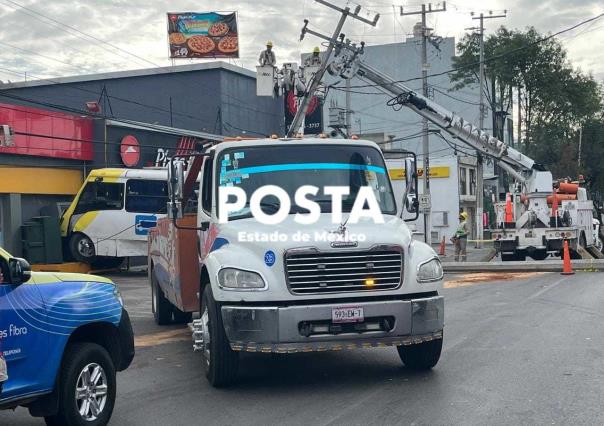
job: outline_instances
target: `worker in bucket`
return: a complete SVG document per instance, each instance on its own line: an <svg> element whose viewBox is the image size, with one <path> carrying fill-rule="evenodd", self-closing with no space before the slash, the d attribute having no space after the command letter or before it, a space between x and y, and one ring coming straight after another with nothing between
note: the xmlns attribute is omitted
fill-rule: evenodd
<svg viewBox="0 0 604 426"><path fill-rule="evenodd" d="M272 41L268 41L266 45L266 50L262 51L259 58L259 62L260 66L271 66L275 67L276 65L276 57L274 51L272 51L273 44Z"/></svg>
<svg viewBox="0 0 604 426"><path fill-rule="evenodd" d="M320 50L318 46L316 46L313 51L312 55L306 58L305 62L305 66L320 66L321 64Z"/></svg>
<svg viewBox="0 0 604 426"><path fill-rule="evenodd" d="M455 246L455 261L465 262L467 255L466 248L467 250L467 239L469 230L467 221L468 217L467 213L462 211L459 215L459 226L451 240L452 240Z"/></svg>

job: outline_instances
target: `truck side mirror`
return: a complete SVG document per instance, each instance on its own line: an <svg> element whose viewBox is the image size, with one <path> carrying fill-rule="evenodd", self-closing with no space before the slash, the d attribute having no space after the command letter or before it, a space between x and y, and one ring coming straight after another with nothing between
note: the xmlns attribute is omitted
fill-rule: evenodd
<svg viewBox="0 0 604 426"><path fill-rule="evenodd" d="M19 285L26 282L30 280L31 276L31 267L29 263L24 259L20 258L11 258L8 263L9 269L10 283L15 285Z"/></svg>
<svg viewBox="0 0 604 426"><path fill-rule="evenodd" d="M167 207L168 218L177 219L182 218L183 214L182 204L181 200L184 192L184 167L183 162L171 160L168 169L168 189L169 201Z"/></svg>
<svg viewBox="0 0 604 426"><path fill-rule="evenodd" d="M418 181L417 168L415 158L407 157L405 160L405 179L406 183L405 198L403 201L404 206L409 213L418 213L419 209L418 192Z"/></svg>

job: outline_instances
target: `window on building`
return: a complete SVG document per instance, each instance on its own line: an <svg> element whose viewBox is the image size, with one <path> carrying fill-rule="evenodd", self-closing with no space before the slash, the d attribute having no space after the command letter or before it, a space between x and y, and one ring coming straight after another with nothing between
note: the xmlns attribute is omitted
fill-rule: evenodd
<svg viewBox="0 0 604 426"><path fill-rule="evenodd" d="M149 213L157 214L160 213L165 213L168 200L167 181L153 180L129 179L126 185L126 211L130 212Z"/></svg>
<svg viewBox="0 0 604 426"><path fill-rule="evenodd" d="M459 189L460 195L467 195L467 169L464 167L460 167L459 182Z"/></svg>
<svg viewBox="0 0 604 426"><path fill-rule="evenodd" d="M474 169L469 169L469 177L470 183L469 194L472 195L476 195L476 170Z"/></svg>
<svg viewBox="0 0 604 426"><path fill-rule="evenodd" d="M73 214L82 214L90 211L111 210L122 210L123 206L124 192L124 185L121 183L110 183L99 181L88 182L82 191Z"/></svg>

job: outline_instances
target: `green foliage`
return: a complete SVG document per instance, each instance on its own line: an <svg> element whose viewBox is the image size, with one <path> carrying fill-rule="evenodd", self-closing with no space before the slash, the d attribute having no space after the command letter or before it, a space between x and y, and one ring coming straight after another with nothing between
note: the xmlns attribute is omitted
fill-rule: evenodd
<svg viewBox="0 0 604 426"><path fill-rule="evenodd" d="M544 36L531 27L524 31L501 28L485 39L485 73L487 78L495 83L495 93L490 93L485 86L486 95L492 107L510 110L510 94L513 90L515 103L520 101L522 119L520 123L522 129L521 140L517 139L516 146L540 163L551 169L555 177L575 177L580 172L585 172L593 178L594 188L604 192L604 170L600 171L604 155L603 87L595 81L593 77L573 68L567 58L566 51L559 41L554 38L543 41ZM456 71L451 78L455 90L478 82L479 48L477 36L467 35L458 44L459 55L453 60ZM583 130L582 168L577 165L579 133L580 126Z"/></svg>

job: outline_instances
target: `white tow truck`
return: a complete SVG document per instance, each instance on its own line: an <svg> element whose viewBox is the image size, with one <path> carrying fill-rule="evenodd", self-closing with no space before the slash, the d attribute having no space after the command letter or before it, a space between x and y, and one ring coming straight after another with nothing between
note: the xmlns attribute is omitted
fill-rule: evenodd
<svg viewBox="0 0 604 426"><path fill-rule="evenodd" d="M576 199L560 201L560 208L552 208L548 203L548 196L555 196L556 192L551 172L530 158L478 128L453 112L446 109L362 61L364 42L358 47L342 36L336 41L310 30L304 26L302 35L309 32L326 40L332 45L335 56L327 69L328 73L347 79L357 76L391 97L389 104L408 107L456 139L463 142L484 156L492 157L516 181L512 186L512 210L493 232L495 247L501 254L503 260L524 260L527 255L536 260L543 260L550 254L560 254L565 240L572 252L577 256L578 244L590 249L596 242L593 234L592 201L588 200L584 189L580 189Z"/></svg>
<svg viewBox="0 0 604 426"><path fill-rule="evenodd" d="M169 217L160 220L149 236L149 275L156 321L160 324L190 321L193 313L200 312L191 325L195 350L200 352L208 380L215 386L226 385L237 378L238 352L292 353L389 346L396 346L401 359L407 367L422 369L432 368L439 360L443 341L444 301L442 295L443 271L437 255L431 247L413 239L403 217L417 218L417 175L414 154L402 151L388 153L389 158L398 158L407 171L406 195L400 204L395 200L382 151L371 141L292 138L274 139L222 142L195 156L185 174L180 163L172 162L169 174L170 203L168 207ZM226 205L219 195L225 187L242 192L244 201L225 220ZM191 194L192 184L200 177L197 215L183 215L181 207ZM374 202L383 220L358 215L359 209ZM255 207L268 217L281 218L278 224L264 224L253 213ZM299 192L312 185L319 190L300 197ZM330 188L344 188L339 196Z"/></svg>

